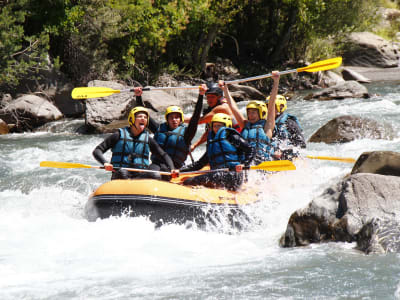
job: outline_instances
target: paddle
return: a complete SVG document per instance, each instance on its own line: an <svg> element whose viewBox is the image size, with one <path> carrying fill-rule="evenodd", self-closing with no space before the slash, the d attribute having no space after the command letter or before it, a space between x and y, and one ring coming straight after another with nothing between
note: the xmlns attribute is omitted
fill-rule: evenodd
<svg viewBox="0 0 400 300"><path fill-rule="evenodd" d="M327 160L338 161L348 163L354 163L357 161L353 158L344 158L338 157L320 156L314 156L308 155L305 157L312 159Z"/></svg>
<svg viewBox="0 0 400 300"><path fill-rule="evenodd" d="M286 160L282 160L278 161L266 161L259 164L255 166L251 166L247 168L253 170L276 171L280 171L295 170L296 168L294 164L290 161ZM47 161L40 162L40 167L63 168L87 168L104 169L104 167L87 165L88 164L74 163L65 162ZM129 168L118 168L123 170L139 172L158 173L162 175L171 175L170 172L157 171L141 169ZM229 171L228 167L223 169L207 170L203 170L188 172L182 172L178 175L185 175L192 174L213 172L220 171Z"/></svg>
<svg viewBox="0 0 400 300"><path fill-rule="evenodd" d="M254 166L247 167L246 169L256 170L273 171L282 171L295 170L296 168L294 164L290 161L286 160L279 160L277 161L266 161ZM193 174L206 173L222 171L229 171L229 168L224 168L222 169L204 170L185 172L180 172L180 175L186 175Z"/></svg>
<svg viewBox="0 0 400 300"><path fill-rule="evenodd" d="M329 59L317 62L305 67L294 69L279 72L279 75L283 75L293 73L308 72L312 72L323 71L332 69L336 68L340 66L342 62L342 58L341 57L337 57L335 58ZM263 75L261 75L247 78L229 81L224 82L230 84L235 83L239 83L256 80L272 77L271 73Z"/></svg>
<svg viewBox="0 0 400 300"><path fill-rule="evenodd" d="M61 162L51 161L43 161L41 162L40 163L40 167L62 168L91 168L100 169L104 169L106 168L98 166L94 166L78 163ZM130 171L138 172L153 173L157 173L163 175L171 175L171 173L169 172L158 171L142 169L128 168L113 168L116 170L120 169Z"/></svg>
<svg viewBox="0 0 400 300"><path fill-rule="evenodd" d="M109 96L115 94L123 93L128 92L134 92L133 88L117 90L111 88L103 87L79 87L72 90L71 97L74 99L83 100L81 99L97 98ZM159 90L182 89L198 89L200 86L181 86L177 87L151 87L143 88L142 91Z"/></svg>
<svg viewBox="0 0 400 300"><path fill-rule="evenodd" d="M74 88L71 95L73 99L84 99L104 97L119 93L130 92L134 92L133 88L119 90L115 90L111 88L103 87L77 87L79 88ZM291 74L289 73L312 72L323 71L333 69L338 67L341 65L342 59L340 56L335 58L329 59L317 62L305 67L279 72L280 75ZM226 81L227 84L238 83L262 79L265 78L272 77L271 73L267 74L230 81ZM158 90L181 89L198 89L198 86L182 86L178 87L159 87L143 88L143 91Z"/></svg>

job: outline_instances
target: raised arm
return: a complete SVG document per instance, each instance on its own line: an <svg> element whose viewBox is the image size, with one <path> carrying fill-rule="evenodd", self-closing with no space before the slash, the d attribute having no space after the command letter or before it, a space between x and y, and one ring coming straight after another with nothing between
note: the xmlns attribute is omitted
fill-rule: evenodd
<svg viewBox="0 0 400 300"><path fill-rule="evenodd" d="M136 87L135 86L134 91L136 98L136 103L140 106L145 107L142 97L142 88L140 87ZM158 130L160 124L152 118L150 116L149 120L149 124L148 127L151 132L154 133Z"/></svg>
<svg viewBox="0 0 400 300"><path fill-rule="evenodd" d="M190 119L189 124L184 137L186 144L191 144L191 142L197 131L198 124L201 114L203 103L203 101L204 95L207 89L207 85L203 84L199 87L199 94L197 102L192 116Z"/></svg>
<svg viewBox="0 0 400 300"><path fill-rule="evenodd" d="M234 116L238 123L241 128L244 128L245 124L247 120L246 119L240 111L235 101L232 97L229 91L228 86L225 82L220 80L219 83L220 86L223 91L226 98L228 104Z"/></svg>
<svg viewBox="0 0 400 300"><path fill-rule="evenodd" d="M273 71L272 74L273 81L274 81L272 89L270 95L270 97L268 105L268 111L267 120L265 124L264 130L267 136L271 139L273 134L273 132L275 125L275 115L276 117L275 108L276 110L275 103L276 97L278 93L278 89L280 76L278 71Z"/></svg>

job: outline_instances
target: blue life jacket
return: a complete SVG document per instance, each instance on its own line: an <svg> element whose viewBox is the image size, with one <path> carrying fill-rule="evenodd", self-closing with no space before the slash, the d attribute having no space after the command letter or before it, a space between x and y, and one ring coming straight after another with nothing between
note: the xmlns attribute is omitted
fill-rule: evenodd
<svg viewBox="0 0 400 300"><path fill-rule="evenodd" d="M133 168L146 169L149 165L149 157L150 153L149 140L149 134L147 130L143 131L138 138L134 140L131 136L129 127L119 128L120 135L120 139L111 150L112 152L111 162L114 167L120 167Z"/></svg>
<svg viewBox="0 0 400 300"><path fill-rule="evenodd" d="M232 145L227 139L228 132L231 131L238 135L236 130L232 128L221 127L215 135L211 129L207 138L207 150L210 166L211 169L228 168L240 164L240 160L237 148Z"/></svg>
<svg viewBox="0 0 400 300"><path fill-rule="evenodd" d="M184 135L187 128L186 125L182 124L175 129L171 131L169 128L167 122L162 123L157 131L154 135L154 138L164 151L170 156L174 163L175 168L179 169L183 166L189 152L189 145L186 145L184 138ZM151 159L153 163L159 163L161 158L152 154Z"/></svg>
<svg viewBox="0 0 400 300"><path fill-rule="evenodd" d="M264 130L266 120L260 120L254 123L247 122L243 129L241 134L244 139L248 141L251 146L256 149L256 155L253 162L257 164L263 161L272 160L272 156L275 151L271 145L271 140L266 134Z"/></svg>

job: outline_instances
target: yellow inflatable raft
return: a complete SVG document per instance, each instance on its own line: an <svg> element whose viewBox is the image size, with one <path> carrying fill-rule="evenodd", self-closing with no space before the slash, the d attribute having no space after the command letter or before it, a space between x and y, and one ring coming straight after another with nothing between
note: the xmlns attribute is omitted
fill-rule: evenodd
<svg viewBox="0 0 400 300"><path fill-rule="evenodd" d="M221 189L215 189L203 187L198 187L184 186L177 183L151 179L136 179L132 180L113 180L105 183L98 188L90 197L84 210L89 221L93 221L99 218L106 218L112 216L128 215L129 216L148 216L151 221L162 224L167 222L182 223L189 221L194 221L201 225L205 223L207 219L217 219L224 215L236 228L235 220L244 214L242 210L244 206L254 203L258 201L257 193L253 189L248 189L244 186L240 191L234 192Z"/></svg>

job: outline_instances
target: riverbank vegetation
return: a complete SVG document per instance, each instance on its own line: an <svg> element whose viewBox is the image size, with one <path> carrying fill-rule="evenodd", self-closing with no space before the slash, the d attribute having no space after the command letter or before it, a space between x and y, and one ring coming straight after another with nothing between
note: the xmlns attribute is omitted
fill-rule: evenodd
<svg viewBox="0 0 400 300"><path fill-rule="evenodd" d="M376 26L378 19L377 9L387 2L399 8L399 2L376 0L228 0L223 1L209 0L36 0L0 0L0 88L3 93L17 88L23 79L40 76L45 69L64 74L72 83L82 85L93 79L137 81L148 85L162 73L199 75L208 61L213 61L216 57L229 58L239 69L242 74L254 74L288 62L313 61L340 54L342 40L348 32L368 30Z"/></svg>

